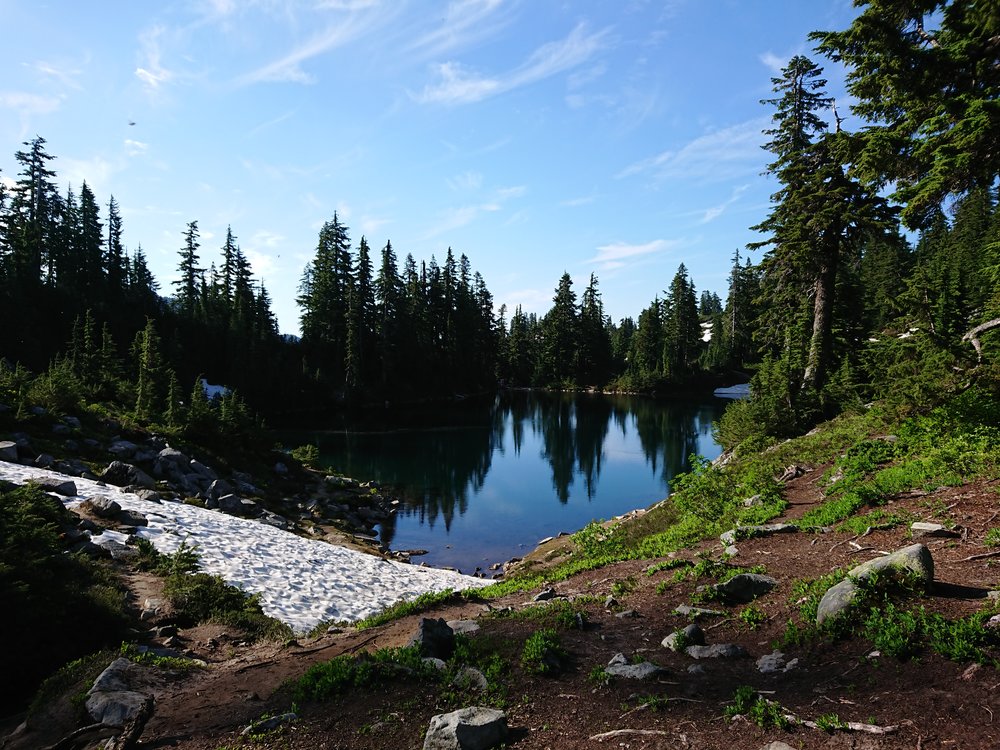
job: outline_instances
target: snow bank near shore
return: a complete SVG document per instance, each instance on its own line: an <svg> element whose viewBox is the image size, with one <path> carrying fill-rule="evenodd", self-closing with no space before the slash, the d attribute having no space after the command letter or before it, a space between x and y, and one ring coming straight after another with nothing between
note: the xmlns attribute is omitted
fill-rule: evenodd
<svg viewBox="0 0 1000 750"><path fill-rule="evenodd" d="M460 590L487 585L489 581L442 570L399 563L319 541L306 539L261 523L177 502L153 503L109 485L104 487L93 481L0 461L0 478L20 483L32 480L74 481L79 495L63 499L68 508L98 494L114 500L124 509L137 511L147 518L150 525L138 528L138 535L150 540L160 553L171 554L184 542L196 549L204 572L221 576L226 582L258 595L264 612L290 625L297 632L304 632L326 620L356 622L400 601L411 599L423 593L451 589Z"/></svg>

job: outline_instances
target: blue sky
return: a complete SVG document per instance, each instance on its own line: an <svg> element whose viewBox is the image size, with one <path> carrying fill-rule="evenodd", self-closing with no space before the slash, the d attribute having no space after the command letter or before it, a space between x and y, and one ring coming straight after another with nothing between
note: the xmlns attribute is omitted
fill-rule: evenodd
<svg viewBox="0 0 1000 750"><path fill-rule="evenodd" d="M467 254L500 304L544 314L563 271L571 273L578 294L595 271L607 311L615 320L637 313L667 287L682 261L697 287L724 294L732 252L759 237L747 228L764 218L775 185L762 175L769 155L760 148L771 112L758 101L770 95L770 79L793 54L808 54L826 67L832 95L842 94L840 74L810 50L808 31L845 28L856 14L849 0L452 0L179 0L175 2L0 0L6 62L0 72L0 179L16 178L15 150L35 133L46 138L62 192L86 180L104 206L113 193L122 210L126 246L142 245L163 292L169 292L187 221L200 222L203 265L217 260L228 224L269 290L283 332L297 333L296 289L323 222L338 212L356 244L363 234L376 254L390 239L399 257L443 260L447 248Z"/></svg>

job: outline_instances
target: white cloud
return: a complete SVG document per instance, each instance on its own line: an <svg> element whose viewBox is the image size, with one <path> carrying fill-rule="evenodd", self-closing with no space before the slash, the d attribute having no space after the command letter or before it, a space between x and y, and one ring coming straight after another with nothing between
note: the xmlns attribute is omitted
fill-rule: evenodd
<svg viewBox="0 0 1000 750"><path fill-rule="evenodd" d="M617 242L597 247L598 253L592 258L588 259L585 263L597 265L600 269L605 271L618 269L627 265L626 261L666 251L680 244L681 241L658 239L642 244L632 244L621 242Z"/></svg>
<svg viewBox="0 0 1000 750"><path fill-rule="evenodd" d="M709 208L704 211L700 223L705 224L709 223L720 216L731 206L737 202L750 186L746 184L736 187L732 192L730 198L721 204Z"/></svg>
<svg viewBox="0 0 1000 750"><path fill-rule="evenodd" d="M355 11L370 8L379 5L380 0L319 0L314 7L318 9L323 9L343 11Z"/></svg>
<svg viewBox="0 0 1000 750"><path fill-rule="evenodd" d="M559 205L566 207L576 207L593 204L596 200L596 196L590 195L561 201Z"/></svg>
<svg viewBox="0 0 1000 750"><path fill-rule="evenodd" d="M503 0L453 0L448 6L441 26L418 37L408 45L407 52L429 58L436 57L461 48L468 48L497 33L506 25L506 20L496 17L496 12L504 6Z"/></svg>
<svg viewBox="0 0 1000 750"><path fill-rule="evenodd" d="M588 34L584 25L580 23L565 39L543 45L534 51L525 62L513 70L497 77L482 76L466 70L459 63L447 62L434 66L441 81L435 85L427 85L421 94L412 96L417 102L426 103L459 104L480 101L491 96L531 84L582 64L605 45L608 30Z"/></svg>
<svg viewBox="0 0 1000 750"><path fill-rule="evenodd" d="M667 179L697 180L703 182L711 182L759 173L766 161L760 150L765 140L763 131L768 125L767 118L756 118L751 120L705 134L696 138L678 149L664 151L654 156L631 164L616 175L619 179L636 175L647 174L658 180Z"/></svg>
<svg viewBox="0 0 1000 750"><path fill-rule="evenodd" d="M788 59L779 56L769 51L759 54L759 60L777 76L781 73L788 63Z"/></svg>
<svg viewBox="0 0 1000 750"><path fill-rule="evenodd" d="M113 164L102 156L94 156L87 159L79 159L68 157L59 157L59 178L62 183L72 185L77 193L84 180L97 196L109 194L108 186L110 182L110 178L117 170Z"/></svg>
<svg viewBox="0 0 1000 750"><path fill-rule="evenodd" d="M483 176L480 172L467 171L459 175L446 179L446 183L451 190L456 191L472 191L477 190L482 186L483 180Z"/></svg>
<svg viewBox="0 0 1000 750"><path fill-rule="evenodd" d="M47 96L24 92L0 92L0 107L13 109L23 116L49 114L57 110L61 103L61 98L52 96Z"/></svg>
<svg viewBox="0 0 1000 750"><path fill-rule="evenodd" d="M308 84L315 82L315 77L302 69L301 64L328 51L344 46L368 33L386 18L366 11L377 6L373 3L350 3L339 9L350 11L350 14L329 25L324 29L298 45L283 57L256 70L242 77L239 82L243 84L266 82L290 82Z"/></svg>
<svg viewBox="0 0 1000 750"><path fill-rule="evenodd" d="M126 139L124 142L125 150L128 157L133 157L145 154L149 148L148 144L140 141L130 139Z"/></svg>
<svg viewBox="0 0 1000 750"><path fill-rule="evenodd" d="M135 74L150 92L155 92L164 84L172 80L176 76L173 72L164 67L161 60L162 56L160 45L161 37L167 32L163 26L155 26L140 35L139 42L142 54L142 65L136 68Z"/></svg>
<svg viewBox="0 0 1000 750"><path fill-rule="evenodd" d="M503 201L524 196L527 191L527 186L512 186L510 187L498 189L496 194L499 201Z"/></svg>
<svg viewBox="0 0 1000 750"><path fill-rule="evenodd" d="M44 61L39 61L30 66L39 73L46 77L55 79L64 86L79 91L82 87L76 79L83 72L78 68L62 68Z"/></svg>

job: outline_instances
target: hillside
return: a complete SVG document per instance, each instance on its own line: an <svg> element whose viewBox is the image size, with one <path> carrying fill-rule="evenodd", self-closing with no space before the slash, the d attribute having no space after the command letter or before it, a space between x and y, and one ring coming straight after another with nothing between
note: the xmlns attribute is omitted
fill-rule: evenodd
<svg viewBox="0 0 1000 750"><path fill-rule="evenodd" d="M927 475L920 486L895 491L834 523L812 526L809 519L830 511L831 486L848 481L888 484L888 473L933 458L898 446L917 442L909 432L844 443L845 425L840 423L746 461L750 465L770 455L770 467L784 465L793 451L826 461L793 461L775 475L783 510L768 522L801 523L804 530L738 540L728 554L716 535L656 557L577 565L579 572L563 577L589 544L586 533L551 541L521 565L527 589L488 598L452 596L423 610L368 629L336 628L312 638L252 644L231 627L202 623L173 633L169 610L141 625L155 635L149 645L168 645L185 656L204 660L206 668L180 672L142 665L137 689L155 696L156 707L138 746L217 750L221 748L350 748L419 747L431 716L469 705L499 705L506 713L511 747L760 748L775 740L794 747L988 748L1000 741L995 725L998 640L993 629L998 478L994 470L967 471L966 479L939 482ZM934 560L934 583L927 591L905 590L860 605L840 629L816 630L809 616L823 587L802 585L918 542L926 545ZM458 647L443 674L415 668L406 652L385 652L408 644L423 617L475 622L479 630L458 637ZM48 703L28 721L34 731L6 741L5 748L35 748L51 745L74 728L77 715L65 698ZM699 658L666 648L661 641L692 621L675 610L688 603L721 613L697 618L709 645L737 644L735 657ZM776 587L750 603L715 601L705 587L730 577L736 567L774 577ZM660 508L623 519L606 537L641 532L646 540ZM630 664L648 662L660 668L644 680L611 675L616 653ZM254 720L293 711L297 717L270 733L240 736ZM158 577L130 574L133 604L157 594ZM462 665L475 665L486 679L486 689L475 688L471 678L451 684ZM326 678L291 686L313 665L326 664ZM751 717L731 717L740 687L744 698ZM786 714L818 725L767 726ZM944 527L923 538L913 522L930 522ZM331 694L316 701L306 696L320 684ZM955 448L955 437L939 435L940 449ZM953 450L951 469L970 458ZM858 475L859 458L878 454Z"/></svg>

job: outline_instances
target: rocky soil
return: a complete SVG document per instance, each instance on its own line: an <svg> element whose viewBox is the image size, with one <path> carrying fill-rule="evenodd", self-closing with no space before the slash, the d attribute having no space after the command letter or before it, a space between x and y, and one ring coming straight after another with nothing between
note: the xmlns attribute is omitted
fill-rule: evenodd
<svg viewBox="0 0 1000 750"><path fill-rule="evenodd" d="M734 644L735 657L697 658L661 645L665 637L691 623L691 616L677 613L708 580L674 580L674 570L646 573L655 561L621 563L585 573L554 585L555 598L534 602L539 590L485 603L456 599L433 610L366 631L348 629L288 643L247 644L239 634L208 625L169 634L179 651L206 661L207 667L184 674L144 667L135 689L155 697L155 708L137 747L206 750L232 748L343 749L421 747L431 716L489 700L502 703L510 730L508 748L718 748L758 750L778 741L796 748L994 748L1000 746L1000 674L994 664L955 663L928 652L905 662L880 654L863 638L780 646L788 620L799 617L792 596L793 581L856 565L919 540L927 545L935 563L934 586L917 604L953 619L990 607L989 592L997 588L997 561L983 540L1000 515L997 480L896 497L888 508L919 520L947 525L956 535L915 539L908 524L864 533L784 533L738 541L732 564L748 567L761 564L778 585L751 604L705 605L722 613L697 619L709 645ZM506 668L486 696L424 679L400 678L353 689L329 701L295 706L297 717L272 731L249 736L240 733L261 716L284 714L293 708L285 683L303 674L311 665L338 656L409 644L423 617L476 621L480 629L467 636L483 653L497 652ZM724 711L741 685L750 685L794 717L829 727L832 718L851 727L823 729L798 723L793 729L761 728L746 718L725 718ZM66 699L52 703L4 746L12 749L49 747L78 725L79 711ZM566 654L553 674L536 675L521 666L522 645L534 632L555 626ZM815 467L785 484L789 508L784 521L792 521L822 499L816 482L824 467ZM619 653L626 664L654 664L647 677L599 679ZM584 627L565 627L544 611L574 599ZM131 579L137 604L156 593L157 579L144 575ZM678 559L723 553L724 542L713 541L675 555ZM148 624L153 642L162 641L170 613ZM760 612L758 625L740 614L750 606ZM536 561L555 556L552 548L537 550Z"/></svg>

